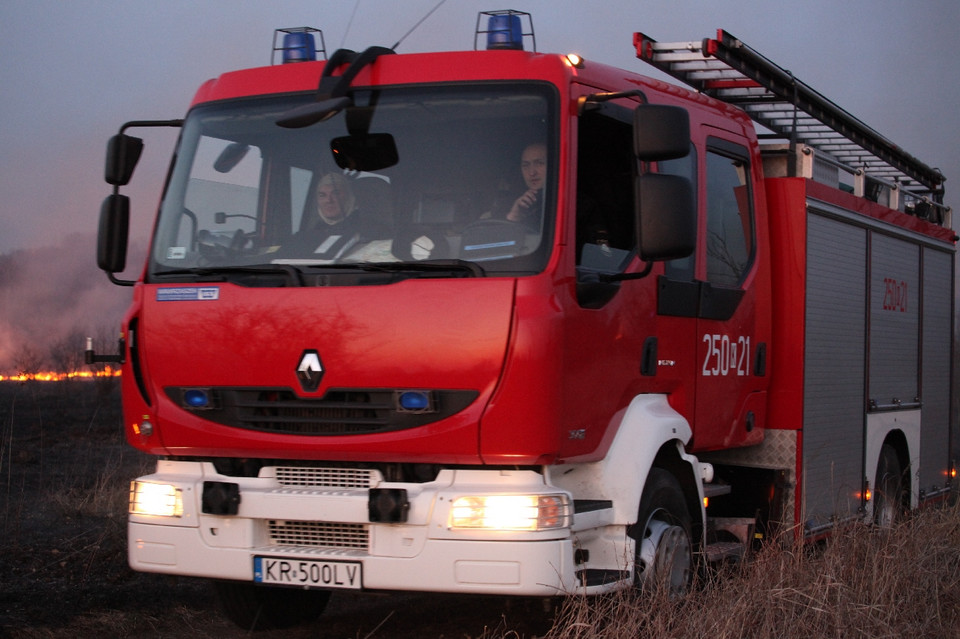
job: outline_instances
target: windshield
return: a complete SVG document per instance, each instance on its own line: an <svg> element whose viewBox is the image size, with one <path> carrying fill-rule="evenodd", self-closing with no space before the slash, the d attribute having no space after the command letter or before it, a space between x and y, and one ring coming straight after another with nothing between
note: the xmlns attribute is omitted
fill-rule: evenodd
<svg viewBox="0 0 960 639"><path fill-rule="evenodd" d="M187 119L155 233L150 272L152 278L243 274L298 273L312 273L341 269L418 270L441 276L444 264L469 274L532 274L542 270L549 256L556 198L555 90L546 84L489 85L360 90L352 94L354 104L323 122L294 130L277 125L286 113L315 99L313 95L247 99L197 107Z"/></svg>

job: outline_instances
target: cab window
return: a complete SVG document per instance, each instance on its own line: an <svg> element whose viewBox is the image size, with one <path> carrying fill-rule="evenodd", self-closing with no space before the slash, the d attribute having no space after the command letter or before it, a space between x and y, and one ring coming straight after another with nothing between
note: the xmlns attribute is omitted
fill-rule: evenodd
<svg viewBox="0 0 960 639"><path fill-rule="evenodd" d="M629 110L609 103L596 110L583 114L579 120L576 235L577 249L576 253L577 265L604 272L620 272L625 268L635 247L632 132Z"/></svg>
<svg viewBox="0 0 960 639"><path fill-rule="evenodd" d="M709 139L706 157L706 179L707 193L706 280L715 285L725 287L736 287L741 284L749 269L754 253L754 233L749 157L746 148L723 140Z"/></svg>

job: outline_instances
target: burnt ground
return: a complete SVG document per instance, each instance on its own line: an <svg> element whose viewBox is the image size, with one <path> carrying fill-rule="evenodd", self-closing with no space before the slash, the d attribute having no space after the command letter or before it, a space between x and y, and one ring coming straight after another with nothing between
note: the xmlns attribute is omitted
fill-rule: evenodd
<svg viewBox="0 0 960 639"><path fill-rule="evenodd" d="M251 634L234 626L220 614L212 589L206 581L133 572L127 565L125 529L128 481L153 467L149 458L124 443L117 380L74 380L62 382L0 382L0 637L70 637L99 635L105 637L243 637ZM334 594L320 620L296 630L255 633L259 637L417 638L529 637L546 626L538 602L510 602L502 599L423 594Z"/></svg>

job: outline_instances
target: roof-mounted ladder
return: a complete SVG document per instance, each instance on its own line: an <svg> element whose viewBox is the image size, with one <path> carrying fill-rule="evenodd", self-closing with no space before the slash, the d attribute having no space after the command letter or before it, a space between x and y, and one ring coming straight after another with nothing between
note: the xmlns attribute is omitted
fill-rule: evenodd
<svg viewBox="0 0 960 639"><path fill-rule="evenodd" d="M795 151L798 143L825 153L840 163L859 170L873 178L893 184L919 198L942 205L944 175L937 169L932 168L910 155L856 118L724 30L718 30L717 38L694 42L659 43L643 33L634 33L634 41L637 57L704 94L739 107L778 137L789 141L791 150Z"/></svg>

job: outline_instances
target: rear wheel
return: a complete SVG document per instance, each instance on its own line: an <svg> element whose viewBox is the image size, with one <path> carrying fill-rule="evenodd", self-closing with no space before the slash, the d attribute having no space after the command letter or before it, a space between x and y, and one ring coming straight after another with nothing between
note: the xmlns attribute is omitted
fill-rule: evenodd
<svg viewBox="0 0 960 639"><path fill-rule="evenodd" d="M322 614L331 595L330 591L268 587L242 582L214 582L214 587L224 615L237 626L246 630L265 630L289 628L313 621Z"/></svg>
<svg viewBox="0 0 960 639"><path fill-rule="evenodd" d="M894 448L888 444L884 444L881 449L875 481L875 488L873 502L873 519L875 524L881 527L890 527L902 516L904 508L905 484L899 458Z"/></svg>
<svg viewBox="0 0 960 639"><path fill-rule="evenodd" d="M630 535L636 540L635 561L635 585L640 589L665 588L673 595L684 593L689 588L693 567L693 559L691 539L691 518L679 483L673 475L661 468L652 468L641 498L637 523L631 528Z"/></svg>

